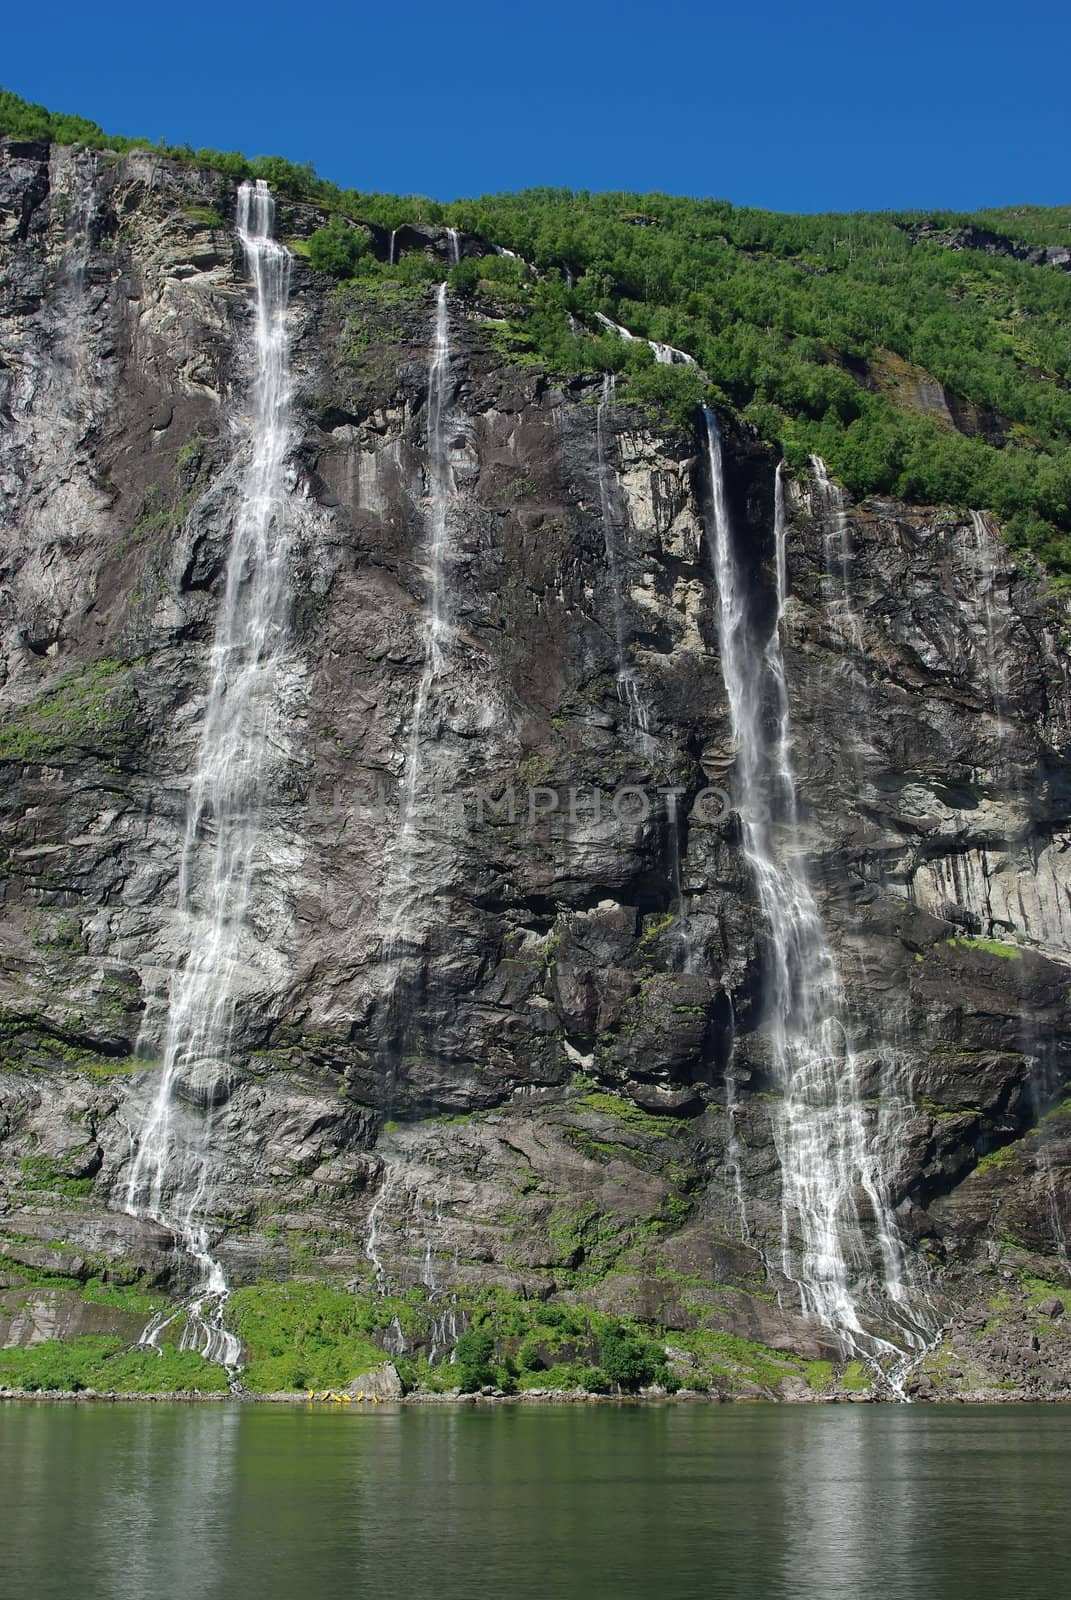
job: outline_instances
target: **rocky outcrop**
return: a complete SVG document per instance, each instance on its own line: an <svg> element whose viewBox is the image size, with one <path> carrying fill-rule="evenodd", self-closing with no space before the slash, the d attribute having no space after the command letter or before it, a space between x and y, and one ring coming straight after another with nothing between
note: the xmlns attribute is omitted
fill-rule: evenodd
<svg viewBox="0 0 1071 1600"><path fill-rule="evenodd" d="M290 651L279 678L286 739L270 778L233 1060L183 1091L191 1115L213 1116L215 1248L235 1282L294 1274L424 1296L436 1315L426 1353L449 1342L450 1298L486 1284L642 1316L673 1330L713 1329L819 1360L832 1350L781 1272L779 1175L764 1008L765 936L732 805L734 752L717 651L712 571L702 531L711 487L699 441L621 403L601 419L611 485L608 529L601 493L594 378L565 383L497 356L488 306L452 296L449 669L436 684L409 871L397 870L406 739L424 655L427 369L433 302L425 289L331 286L297 256L290 313L299 436L292 456L295 600ZM169 974L180 953L176 875L233 500L233 416L242 403L248 298L233 240L234 188L225 178L158 159L0 143L0 750L5 881L0 926L0 1243L17 1283L51 1265L68 1278L181 1285L189 1266L164 1230L122 1212L133 1139L152 1094ZM1029 1387L1030 1356L993 1356L979 1329L1067 1285L1069 1012L1067 610L1013 561L988 521L879 499L849 508L845 538L807 479L789 485L785 649L805 845L846 990L889 1196L933 1320L977 1335L979 1369ZM754 435L727 429L728 488L759 618L772 609L774 458ZM443 230L407 229L394 247L449 255ZM282 205L282 233L300 239L320 220L311 207ZM622 696L617 644L623 629L641 710ZM1071 1365L1060 1342L1045 1370L1062 1382Z"/></svg>
<svg viewBox="0 0 1071 1600"><path fill-rule="evenodd" d="M926 220L907 229L913 243L933 243L951 250L974 250L989 254L1005 255L1036 265L1049 265L1066 271L1071 269L1071 249L1064 246L1029 246L992 230L969 225L941 229L933 220Z"/></svg>

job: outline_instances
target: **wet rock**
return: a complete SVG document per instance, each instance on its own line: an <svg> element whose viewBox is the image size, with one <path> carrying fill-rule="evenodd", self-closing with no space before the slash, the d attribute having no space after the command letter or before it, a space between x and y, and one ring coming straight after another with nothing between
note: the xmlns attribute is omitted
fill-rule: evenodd
<svg viewBox="0 0 1071 1600"><path fill-rule="evenodd" d="M258 849L235 988L234 1058L183 1069L175 1113L210 1149L209 1228L236 1282L297 1273L371 1289L381 1281L430 1298L448 1343L450 1293L499 1285L539 1301L572 1295L610 1311L828 1360L839 1353L783 1271L775 1054L764 1019L770 953L733 807L707 817L698 796L739 780L718 653L701 441L618 403L604 414L600 465L594 386L501 363L476 300L451 314L449 631L431 699L413 871L393 874L424 641L429 293L343 297L298 261L290 312L295 398L292 650L279 668L276 759L260 794ZM0 825L7 873L0 915L0 1212L10 1264L179 1285L189 1266L168 1230L125 1215L132 1139L155 1100L171 976L186 956L177 882L213 632L233 526L234 426L243 404L250 295L231 239L235 187L224 176L161 160L0 141L0 490L5 504L0 622ZM1071 1073L1071 936L1066 918L1071 729L1062 610L1014 560L991 521L879 498L846 508L845 594L831 590L830 519L804 479L789 479L784 646L805 855L847 992L866 1126L909 1251L926 1250L929 1293L964 1307L971 1382L1022 1381L1035 1356L1071 1372L1060 1312L1046 1311L1045 1352L986 1332L998 1288L1019 1315L1023 1274L1059 1285L1071 1118L1058 1111ZM748 429L725 427L727 493L748 556L756 619L772 616L774 457ZM394 247L450 258L444 229L400 229ZM314 206L287 202L286 235L305 238L325 220ZM870 1268L881 1269L867 1195L856 1195ZM656 797L643 815L612 804L625 789ZM600 489L608 483L616 548L610 564ZM617 641L623 640L638 700L623 692Z"/></svg>
<svg viewBox="0 0 1071 1600"><path fill-rule="evenodd" d="M67 1340L91 1335L121 1338L133 1342L140 1336L147 1318L116 1307L86 1302L75 1291L41 1288L30 1290L15 1288L0 1293L0 1347L26 1347L50 1340Z"/></svg>

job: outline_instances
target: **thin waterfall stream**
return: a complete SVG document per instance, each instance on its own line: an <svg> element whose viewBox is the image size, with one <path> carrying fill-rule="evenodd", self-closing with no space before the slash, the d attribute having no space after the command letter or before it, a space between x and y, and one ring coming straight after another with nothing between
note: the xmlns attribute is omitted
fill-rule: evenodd
<svg viewBox="0 0 1071 1600"><path fill-rule="evenodd" d="M780 473L776 487L777 614L766 639L756 637L740 555L730 519L720 432L714 415L706 412L712 503L707 529L718 592L718 631L734 741L736 801L745 852L752 872L768 939L765 1019L781 1096L772 1120L782 1174L781 1271L797 1286L803 1308L836 1334L846 1352L880 1365L895 1388L928 1341L907 1298L901 1246L884 1179L865 1120L859 1062L849 1030L843 985L806 871L800 836L787 687L780 638L786 584L784 491ZM865 1222L877 1238L878 1260L868 1245ZM773 736L767 731L769 707L773 713Z"/></svg>
<svg viewBox="0 0 1071 1600"><path fill-rule="evenodd" d="M398 828L380 894L381 957L388 982L388 1009L392 1012L404 997L396 963L405 948L418 946L426 931L414 913L426 903L423 863L428 850L437 848L426 832L433 813L425 791L427 759L426 745L437 683L447 666L445 648L451 628L449 598L450 509L455 490L449 442L451 353L448 284L444 279L437 289L428 368L426 443L427 475L427 508L425 514L425 559L426 585L422 627L423 660L409 725L399 804ZM365 1251L373 1267L376 1291L385 1293L388 1278L378 1249L382 1217L399 1175L392 1159L385 1156L379 1189L368 1216Z"/></svg>
<svg viewBox="0 0 1071 1600"><path fill-rule="evenodd" d="M199 1284L184 1306L150 1321L141 1341L157 1348L165 1327L184 1317L181 1344L233 1370L240 1359L240 1341L222 1325L229 1290L223 1267L214 1254L206 1212L211 1193L210 1152L213 1110L227 1081L251 896L262 855L261 800L266 769L277 737L279 664L288 633L290 540L285 466L291 441L288 314L290 252L273 238L275 206L266 182L243 182L238 197L237 233L254 291L253 372L249 397L247 461L241 478L223 595L211 651L209 686L198 757L189 794L178 887L185 959L173 974L159 1087L137 1138L126 1194L126 1210L167 1226L199 1270Z"/></svg>
<svg viewBox="0 0 1071 1600"><path fill-rule="evenodd" d="M434 687L444 668L444 645L450 629L447 562L449 554L449 507L454 488L447 435L449 378L451 357L447 282L443 281L437 291L428 375L427 436L428 509L426 515L426 596L423 618L423 663L410 721L401 794L399 828L382 895L383 951L387 957L415 934L411 924L412 902L420 896L422 887L419 864L422 829L419 814L425 740Z"/></svg>

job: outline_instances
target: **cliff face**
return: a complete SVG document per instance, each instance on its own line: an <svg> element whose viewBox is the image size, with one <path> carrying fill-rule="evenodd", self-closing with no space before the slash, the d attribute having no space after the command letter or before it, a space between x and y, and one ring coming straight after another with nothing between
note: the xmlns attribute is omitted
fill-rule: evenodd
<svg viewBox="0 0 1071 1600"><path fill-rule="evenodd" d="M771 952L733 802L736 755L719 657L706 448L578 380L566 387L495 354L495 304L451 295L445 665L425 698L417 775L409 743L426 654L430 290L330 287L296 255L289 315L298 435L291 458L292 609L241 970L235 1050L182 1085L179 1114L210 1125L215 1246L233 1282L298 1275L423 1294L437 1306L489 1282L538 1298L558 1293L682 1330L705 1326L816 1357L835 1345L784 1274L776 1082L767 1023ZM0 923L0 1232L14 1285L27 1268L182 1284L190 1266L166 1229L123 1211L132 1152L153 1093L170 973L184 957L176 881L234 501L251 304L233 234L235 191L227 179L162 161L0 143L0 771L5 881ZM1069 1032L1071 766L1065 610L1015 565L987 520L882 501L847 507L821 474L786 488L788 596L782 627L803 849L844 986L863 1117L928 1334L949 1326L969 1380L1055 1387L1071 1369L1058 1321L1042 1342L1014 1320L1044 1286L1067 1283ZM749 628L764 638L775 610L774 460L753 436L727 433L726 488L749 586ZM280 204L281 235L300 240L322 221L308 206ZM448 239L413 229L399 247L449 255Z"/></svg>

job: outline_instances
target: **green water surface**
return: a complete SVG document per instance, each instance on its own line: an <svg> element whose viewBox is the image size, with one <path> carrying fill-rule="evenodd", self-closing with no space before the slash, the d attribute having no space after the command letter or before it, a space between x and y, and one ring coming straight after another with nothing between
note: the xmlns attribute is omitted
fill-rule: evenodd
<svg viewBox="0 0 1071 1600"><path fill-rule="evenodd" d="M451 1600L622 1597L731 1597L735 1600L1024 1600L1071 1595L1071 1409L1024 1406L809 1407L731 1406L338 1409L284 1407L11 1403L0 1406L0 1594L11 1600L351 1600Z"/></svg>

